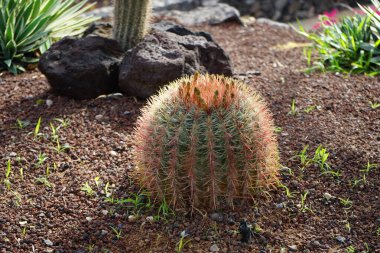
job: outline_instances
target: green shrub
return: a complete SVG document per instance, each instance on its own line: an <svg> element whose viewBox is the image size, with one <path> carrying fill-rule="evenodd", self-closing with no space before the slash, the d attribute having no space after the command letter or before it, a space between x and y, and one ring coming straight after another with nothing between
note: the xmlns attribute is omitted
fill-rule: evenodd
<svg viewBox="0 0 380 253"><path fill-rule="evenodd" d="M317 50L317 56L314 60L313 65L309 70L325 70L352 74L363 73L370 75L376 75L380 74L380 51L379 47L380 41L377 35L371 29L372 25L371 16L357 16L351 17L345 17L338 23L325 22L327 17L321 19L322 31L319 33L308 33L300 24L300 29L299 33L313 42L312 49ZM311 52L308 50L308 62L311 63Z"/></svg>
<svg viewBox="0 0 380 253"><path fill-rule="evenodd" d="M0 70L7 70L15 74L25 70L26 65L38 62L38 56L49 48L52 43L65 36L74 36L83 32L87 25L97 19L93 17L85 17L81 15L94 5L85 5L87 1L77 3L73 0L0 0Z"/></svg>
<svg viewBox="0 0 380 253"><path fill-rule="evenodd" d="M243 83L229 78L211 75L201 76L196 75L190 78L183 78L164 87L159 94L151 98L150 103L142 110L142 116L138 119L137 126L133 139L135 144L134 155L137 167L134 176L145 187L160 201L164 201L178 208L188 207L206 209L214 209L233 206L239 201L250 200L259 192L264 192L276 185L279 165L277 143L274 133L273 119L261 97L252 89Z"/></svg>

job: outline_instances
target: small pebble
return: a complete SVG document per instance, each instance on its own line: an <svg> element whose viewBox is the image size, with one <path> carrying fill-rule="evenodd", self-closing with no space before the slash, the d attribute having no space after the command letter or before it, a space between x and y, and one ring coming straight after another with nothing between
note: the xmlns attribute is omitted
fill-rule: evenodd
<svg viewBox="0 0 380 253"><path fill-rule="evenodd" d="M113 149L111 152L110 150L110 155L115 157L116 156L119 154L115 151Z"/></svg>
<svg viewBox="0 0 380 253"><path fill-rule="evenodd" d="M86 217L86 220L90 222L94 219L91 217Z"/></svg>
<svg viewBox="0 0 380 253"><path fill-rule="evenodd" d="M135 222L137 219L138 218L134 215L129 215L128 217L128 221L131 222Z"/></svg>
<svg viewBox="0 0 380 253"><path fill-rule="evenodd" d="M291 252L292 251L297 251L298 249L299 248L295 245L292 245L288 246Z"/></svg>
<svg viewBox="0 0 380 253"><path fill-rule="evenodd" d="M103 119L103 115L99 114L100 115L96 115L95 118L97 120L102 120Z"/></svg>
<svg viewBox="0 0 380 253"><path fill-rule="evenodd" d="M9 155L11 157L16 157L17 155L17 153L15 152L10 152Z"/></svg>
<svg viewBox="0 0 380 253"><path fill-rule="evenodd" d="M101 212L103 215L107 215L108 214L108 210L101 210Z"/></svg>
<svg viewBox="0 0 380 253"><path fill-rule="evenodd" d="M218 244L214 244L210 247L209 251L210 249L210 252L219 252L220 249L219 248L217 245Z"/></svg>
<svg viewBox="0 0 380 253"><path fill-rule="evenodd" d="M332 195L327 192L325 192L323 196L328 202L329 200L334 198Z"/></svg>
<svg viewBox="0 0 380 253"><path fill-rule="evenodd" d="M147 221L152 222L154 221L154 217L152 216L147 216L146 219Z"/></svg>
<svg viewBox="0 0 380 253"><path fill-rule="evenodd" d="M106 230L101 230L101 235L104 236L108 234L108 231Z"/></svg>
<svg viewBox="0 0 380 253"><path fill-rule="evenodd" d="M345 244L346 238L345 237L338 235L336 238L337 241L343 244L344 242Z"/></svg>
<svg viewBox="0 0 380 253"><path fill-rule="evenodd" d="M223 215L219 213L212 213L210 216L210 217L213 221L222 222L223 220Z"/></svg>
<svg viewBox="0 0 380 253"><path fill-rule="evenodd" d="M277 205L276 203L276 208L282 209L283 207L284 209L285 204L284 206L284 203L278 203Z"/></svg>
<svg viewBox="0 0 380 253"><path fill-rule="evenodd" d="M43 239L44 243L48 246L53 246L53 242L51 240L47 239Z"/></svg>
<svg viewBox="0 0 380 253"><path fill-rule="evenodd" d="M50 107L53 105L53 101L49 99L46 100L46 104L49 108Z"/></svg>

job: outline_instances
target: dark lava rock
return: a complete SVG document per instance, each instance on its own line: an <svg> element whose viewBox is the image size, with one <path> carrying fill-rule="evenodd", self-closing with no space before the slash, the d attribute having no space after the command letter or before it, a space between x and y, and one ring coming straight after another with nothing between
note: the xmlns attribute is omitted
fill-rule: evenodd
<svg viewBox="0 0 380 253"><path fill-rule="evenodd" d="M150 34L134 48L128 51L120 66L119 85L121 89L128 95L144 99L154 94L163 86L185 75L190 75L196 72L216 74L222 74L228 76L233 75L230 59L219 45L214 42L211 36L207 33L194 33L183 27L173 24L165 23L154 26Z"/></svg>
<svg viewBox="0 0 380 253"><path fill-rule="evenodd" d="M118 68L123 56L123 51L115 40L105 38L98 36L91 36L78 39L70 37L66 37L56 43L47 51L41 57L38 66L40 70L47 78L54 92L60 95L66 96L77 99L87 99L94 98L100 95L114 92L117 90L118 74Z"/></svg>

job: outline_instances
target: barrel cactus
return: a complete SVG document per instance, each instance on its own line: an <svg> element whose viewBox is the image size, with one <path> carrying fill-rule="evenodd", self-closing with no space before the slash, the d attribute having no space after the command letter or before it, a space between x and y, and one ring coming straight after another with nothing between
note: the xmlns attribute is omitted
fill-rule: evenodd
<svg viewBox="0 0 380 253"><path fill-rule="evenodd" d="M151 13L151 0L115 0L114 11L114 37L119 43L123 50L127 51L129 49L133 47L143 39L146 34L148 30L148 26Z"/></svg>
<svg viewBox="0 0 380 253"><path fill-rule="evenodd" d="M241 82L223 76L197 75L180 79L163 88L159 93L151 98L138 120L134 135L134 156L136 163L135 178L159 200L169 203L178 208L191 207L205 210L216 209L228 205L232 207L242 200L252 199L260 192L264 192L276 185L278 172L278 153L272 117L262 99L253 89Z"/></svg>

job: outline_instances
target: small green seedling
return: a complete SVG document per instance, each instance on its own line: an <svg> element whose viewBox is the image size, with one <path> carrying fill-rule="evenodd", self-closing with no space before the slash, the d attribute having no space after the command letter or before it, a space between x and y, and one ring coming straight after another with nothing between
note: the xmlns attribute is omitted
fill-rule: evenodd
<svg viewBox="0 0 380 253"><path fill-rule="evenodd" d="M280 133L284 130L280 127L277 127L276 125L274 132L275 130L275 133Z"/></svg>
<svg viewBox="0 0 380 253"><path fill-rule="evenodd" d="M291 110L289 112L290 115L296 115L297 111L296 105L296 101L293 97L291 105Z"/></svg>
<svg viewBox="0 0 380 253"><path fill-rule="evenodd" d="M43 99L37 99L35 103L37 106L45 104L45 100Z"/></svg>
<svg viewBox="0 0 380 253"><path fill-rule="evenodd" d="M35 179L36 183L41 184L48 188L52 188L52 184L50 183L46 177L39 177Z"/></svg>
<svg viewBox="0 0 380 253"><path fill-rule="evenodd" d="M37 157L37 161L36 165L37 167L41 167L45 162L48 158L45 153L42 153L40 152Z"/></svg>
<svg viewBox="0 0 380 253"><path fill-rule="evenodd" d="M11 168L11 162L9 158L6 164L6 169L4 183L5 186L9 191L11 187L10 177L12 169Z"/></svg>
<svg viewBox="0 0 380 253"><path fill-rule="evenodd" d="M12 193L14 197L14 202L16 206L21 206L22 197L21 194L15 191L12 191Z"/></svg>
<svg viewBox="0 0 380 253"><path fill-rule="evenodd" d="M68 119L54 118L54 120L58 122L59 124L60 122L60 126L58 127L62 127L65 128L69 126L70 122Z"/></svg>
<svg viewBox="0 0 380 253"><path fill-rule="evenodd" d="M99 188L101 184L100 177L98 176L94 178L95 184L97 188Z"/></svg>
<svg viewBox="0 0 380 253"><path fill-rule="evenodd" d="M23 129L29 125L31 123L28 121L26 121L18 119L16 121L17 128L22 129Z"/></svg>
<svg viewBox="0 0 380 253"><path fill-rule="evenodd" d="M294 192L291 192L289 188L285 185L280 182L279 183L278 187L279 185L279 187L284 189L285 194L287 197L288 198L293 198L294 194L293 196Z"/></svg>
<svg viewBox="0 0 380 253"><path fill-rule="evenodd" d="M326 148L325 148L321 145L319 145L315 152L313 159L314 163L315 163L319 166L322 171L329 170L330 168L329 164L327 162L329 155Z"/></svg>
<svg viewBox="0 0 380 253"><path fill-rule="evenodd" d="M19 170L19 172L21 180L22 182L24 179L24 168L21 167Z"/></svg>
<svg viewBox="0 0 380 253"><path fill-rule="evenodd" d="M40 116L35 127L34 132L34 138L37 139L40 135L39 131L40 131L41 122L41 118Z"/></svg>
<svg viewBox="0 0 380 253"><path fill-rule="evenodd" d="M307 145L305 146L304 146L303 150L296 156L299 157L301 165L302 166L301 168L302 172L306 166L307 167L310 164L311 160L310 158L309 160L307 153L309 146Z"/></svg>
<svg viewBox="0 0 380 253"><path fill-rule="evenodd" d="M371 108L372 109L374 110L380 107L380 103L376 102L369 101Z"/></svg>
<svg viewBox="0 0 380 253"><path fill-rule="evenodd" d="M103 190L104 193L106 197L110 197L112 194L109 189L110 184L108 183L110 182L107 182L104 187Z"/></svg>
<svg viewBox="0 0 380 253"><path fill-rule="evenodd" d="M301 194L300 210L303 212L309 211L313 211L306 205L306 199L309 192L307 190L305 193Z"/></svg>
<svg viewBox="0 0 380 253"><path fill-rule="evenodd" d="M372 164L368 161L365 167L363 168L365 169L360 170L360 172L365 173L369 174L368 173L373 169L375 169L379 166L376 164Z"/></svg>
<svg viewBox="0 0 380 253"><path fill-rule="evenodd" d="M46 177L49 177L50 175L50 167L48 166L47 165L45 171Z"/></svg>
<svg viewBox="0 0 380 253"><path fill-rule="evenodd" d="M353 203L349 198L343 199L345 198L339 198L340 202L346 209L350 209L352 207Z"/></svg>
<svg viewBox="0 0 380 253"><path fill-rule="evenodd" d="M312 106L309 106L303 110L305 111L303 112L310 113L316 109L316 106L314 105L310 105Z"/></svg>
<svg viewBox="0 0 380 253"><path fill-rule="evenodd" d="M123 237L121 235L122 233L122 229L120 229L122 228L118 229L114 227L110 226L113 232L114 232L117 239L118 240L119 240Z"/></svg>
<svg viewBox="0 0 380 253"><path fill-rule="evenodd" d="M307 60L307 66L310 67L311 67L312 59L311 61L312 57L312 51L313 51L311 47L305 47L303 51L303 53L305 57Z"/></svg>
<svg viewBox="0 0 380 253"><path fill-rule="evenodd" d="M55 125L50 122L51 134L52 141L57 141L57 140L59 137L58 132L58 128L54 126Z"/></svg>
<svg viewBox="0 0 380 253"><path fill-rule="evenodd" d="M177 243L176 248L176 253L182 253L184 248L191 240L189 239L190 240L185 240L185 239L188 235L185 229L183 232L182 230L180 237L180 241Z"/></svg>
<svg viewBox="0 0 380 253"><path fill-rule="evenodd" d="M162 219L166 221L168 217L174 215L174 211L170 208L165 199L165 197L159 207L157 215L155 216L154 217L155 220L162 220Z"/></svg>
<svg viewBox="0 0 380 253"><path fill-rule="evenodd" d="M86 182L82 185L81 190L82 192L83 190L86 194L88 196L92 197L95 193L95 192L89 184L90 183Z"/></svg>
<svg viewBox="0 0 380 253"><path fill-rule="evenodd" d="M354 247L351 245L346 248L346 253L355 253L356 250L355 247Z"/></svg>

